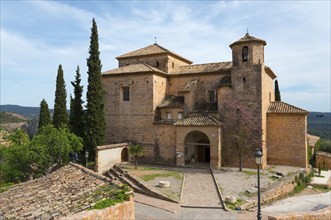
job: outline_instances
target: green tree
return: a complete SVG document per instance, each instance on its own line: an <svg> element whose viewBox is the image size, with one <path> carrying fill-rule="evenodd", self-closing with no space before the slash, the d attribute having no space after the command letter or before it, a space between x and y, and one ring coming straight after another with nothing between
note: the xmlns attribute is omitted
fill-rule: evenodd
<svg viewBox="0 0 331 220"><path fill-rule="evenodd" d="M70 152L77 152L81 151L83 146L82 143L82 139L74 134L69 132L68 128L64 128L56 129L54 126L50 125L44 127L40 133L33 138L31 142L31 146L36 147L41 147L44 151L49 157L45 158L42 166L48 168L50 164L59 163L68 163L68 157Z"/></svg>
<svg viewBox="0 0 331 220"><path fill-rule="evenodd" d="M143 155L144 151L143 152L143 147L141 145L137 144L138 145L130 145L128 149L128 153L133 156L134 156L135 164L135 169L137 169L138 165L138 157L142 155Z"/></svg>
<svg viewBox="0 0 331 220"><path fill-rule="evenodd" d="M55 100L54 105L53 124L56 128L58 128L66 126L68 121L68 118L66 106L66 101L67 95L65 87L65 83L63 74L62 65L59 65L58 70L58 72L56 82Z"/></svg>
<svg viewBox="0 0 331 220"><path fill-rule="evenodd" d="M47 102L43 99L40 104L40 110L38 126L38 130L41 130L42 127L47 125L51 124L51 116L49 110L49 108Z"/></svg>
<svg viewBox="0 0 331 220"><path fill-rule="evenodd" d="M80 85L81 82L81 78L79 66L77 66L75 81L71 83L74 88L74 98L70 97L70 108L69 125L70 131L77 135L78 136L83 138L84 136L84 112L82 104L83 104L82 97L83 90L83 86Z"/></svg>
<svg viewBox="0 0 331 220"><path fill-rule="evenodd" d="M275 101L281 101L281 96L278 83L278 80L275 80Z"/></svg>
<svg viewBox="0 0 331 220"><path fill-rule="evenodd" d="M28 135L20 128L17 128L14 133L10 134L7 138L9 140L10 140L13 145L21 145L29 143L30 140Z"/></svg>
<svg viewBox="0 0 331 220"><path fill-rule="evenodd" d="M101 71L102 65L99 57L100 53L99 50L98 35L97 26L94 18L92 24L90 41L89 54L89 58L87 59L88 73L87 102L86 109L85 147L89 152L90 158L94 159L95 155L95 149L98 145L102 145L104 143L105 129L104 106L104 92L101 79Z"/></svg>

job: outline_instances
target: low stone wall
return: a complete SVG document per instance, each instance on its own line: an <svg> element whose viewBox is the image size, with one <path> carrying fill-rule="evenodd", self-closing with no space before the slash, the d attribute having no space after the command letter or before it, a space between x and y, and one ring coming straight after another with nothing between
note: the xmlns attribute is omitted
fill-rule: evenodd
<svg viewBox="0 0 331 220"><path fill-rule="evenodd" d="M331 206L327 207L316 212L304 212L292 213L276 215L272 216L273 215L268 216L268 220L290 220L294 219L307 220L322 220L331 219Z"/></svg>
<svg viewBox="0 0 331 220"><path fill-rule="evenodd" d="M320 151L316 153L316 166L318 169L319 165L322 169L329 169L327 170L331 169L331 154L326 152L325 152Z"/></svg>
<svg viewBox="0 0 331 220"><path fill-rule="evenodd" d="M119 144L114 144L102 146L98 146L96 149L95 168L95 172L102 174L106 172L108 170L113 167L114 164L122 162L122 153L124 149L124 148L128 148L129 144L127 143L121 143Z"/></svg>
<svg viewBox="0 0 331 220"><path fill-rule="evenodd" d="M282 181L270 190L261 194L261 204L267 204L272 202L278 199L282 198L286 196L295 188L297 184L295 181L295 176L299 176L300 171L299 171L293 175L285 177ZM252 200L248 202L241 206L242 211L243 210L248 210L252 208L257 206L257 198L256 200Z"/></svg>
<svg viewBox="0 0 331 220"><path fill-rule="evenodd" d="M61 218L61 220L93 220L97 219L108 220L120 220L124 219L128 220L135 219L135 211L134 200L132 196L131 196L129 201L127 201L123 203L117 204L114 206L99 210L95 210L85 211L78 213L74 215L68 216L64 218Z"/></svg>

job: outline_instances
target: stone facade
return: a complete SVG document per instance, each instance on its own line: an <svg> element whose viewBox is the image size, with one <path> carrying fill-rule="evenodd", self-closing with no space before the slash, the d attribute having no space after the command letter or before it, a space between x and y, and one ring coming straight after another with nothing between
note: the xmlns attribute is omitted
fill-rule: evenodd
<svg viewBox="0 0 331 220"><path fill-rule="evenodd" d="M331 154L326 152L322 152L320 151L316 153L316 166L317 168L320 167L323 169L331 170Z"/></svg>
<svg viewBox="0 0 331 220"><path fill-rule="evenodd" d="M144 147L144 155L141 159L147 162L174 164L182 166L195 162L210 163L211 167L218 169L222 166L238 166L238 161L234 147L224 145L224 138L234 135L228 132L223 122L230 120L222 110L228 104L236 107L226 111L238 111L239 106L246 109L253 117L250 122L254 128L260 130L261 136L254 138L263 151L263 167L268 163L291 165L306 167L306 117L308 112L282 102L274 102L274 80L276 76L271 69L264 64L264 49L266 41L247 35L230 45L232 52L232 61L192 65L192 62L157 44L150 45L117 57L119 64L118 68L104 72L102 76L105 91L106 143L110 144L126 142L139 143ZM289 140L276 134L278 129L286 126L288 119L292 125L288 128L294 133ZM249 146L248 153L243 162L245 166L255 167L253 155L256 146ZM287 157L279 161L279 152L286 152L291 150ZM269 106L280 108L279 116L274 116L274 111ZM292 114L282 115L289 112ZM280 147L280 151L275 150Z"/></svg>

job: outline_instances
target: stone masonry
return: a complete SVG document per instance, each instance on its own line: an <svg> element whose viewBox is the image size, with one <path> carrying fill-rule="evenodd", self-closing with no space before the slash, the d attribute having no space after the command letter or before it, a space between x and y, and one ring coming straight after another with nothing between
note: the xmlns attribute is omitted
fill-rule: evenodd
<svg viewBox="0 0 331 220"><path fill-rule="evenodd" d="M140 143L144 148L144 154L142 158L146 162L170 164L181 166L196 162L209 163L212 168L218 169L222 166L238 166L238 161L235 156L235 147L224 145L224 139L234 135L226 132L223 121L234 120L226 117L222 109L228 105L236 106L227 111L237 111L244 107L253 117L251 125L260 130L262 135L256 139L263 151L263 168L268 164L277 164L307 167L306 142L306 119L308 112L284 102L274 102L274 79L277 77L270 67L265 65L264 48L267 43L263 40L247 34L230 45L232 52L232 61L220 62L193 65L191 61L155 43L146 47L116 57L119 63L118 68L104 72L102 78L105 92L106 144L127 143ZM255 167L253 156L256 146L250 146L243 163L247 167Z"/></svg>

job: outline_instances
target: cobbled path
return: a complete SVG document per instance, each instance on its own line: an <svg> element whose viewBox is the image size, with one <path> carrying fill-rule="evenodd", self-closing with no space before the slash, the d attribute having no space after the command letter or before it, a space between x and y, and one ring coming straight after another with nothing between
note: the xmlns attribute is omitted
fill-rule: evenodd
<svg viewBox="0 0 331 220"><path fill-rule="evenodd" d="M212 176L210 170L206 169L185 169L185 180L183 192L183 199L181 205L184 207L197 207L223 208L220 199L218 195L217 189Z"/></svg>

